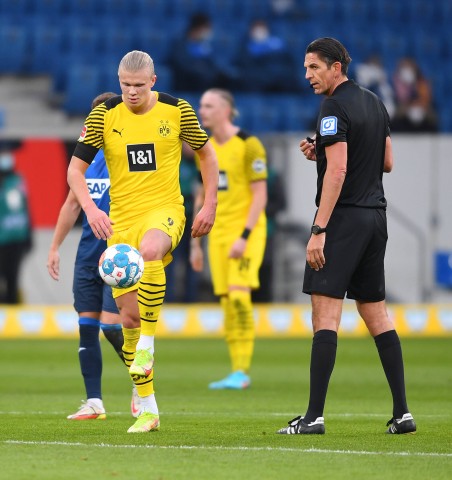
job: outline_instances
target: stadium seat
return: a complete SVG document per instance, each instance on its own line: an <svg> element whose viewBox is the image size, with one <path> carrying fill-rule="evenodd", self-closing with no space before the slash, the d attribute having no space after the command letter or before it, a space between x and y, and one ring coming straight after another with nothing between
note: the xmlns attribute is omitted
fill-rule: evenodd
<svg viewBox="0 0 452 480"><path fill-rule="evenodd" d="M67 33L67 52L75 56L79 55L80 59L96 61L99 57L100 47L100 39L103 34L98 27L93 27L78 25L74 25Z"/></svg>
<svg viewBox="0 0 452 480"><path fill-rule="evenodd" d="M0 73L17 74L25 72L27 58L28 44L27 29L18 25L3 25L0 31Z"/></svg>
<svg viewBox="0 0 452 480"><path fill-rule="evenodd" d="M90 112L92 100L102 91L104 91L104 87L101 83L101 75L100 68L94 65L74 64L68 68L68 77L64 103L64 110L71 115L85 115Z"/></svg>
<svg viewBox="0 0 452 480"><path fill-rule="evenodd" d="M30 32L31 38L31 43L29 67L32 74L36 74L51 73L54 69L54 64L60 61L60 57L63 47L63 35L61 29L57 24L49 25L39 24Z"/></svg>
<svg viewBox="0 0 452 480"><path fill-rule="evenodd" d="M0 12L3 16L3 14L15 15L19 15L19 16L28 14L32 5L31 4L30 0L0 0Z"/></svg>
<svg viewBox="0 0 452 480"><path fill-rule="evenodd" d="M122 27L114 21L103 20L101 29L102 33L99 40L99 54L107 56L114 55L122 58L125 54L134 49L133 44L133 35L132 31Z"/></svg>
<svg viewBox="0 0 452 480"><path fill-rule="evenodd" d="M173 75L171 69L164 65L157 65L155 68L155 72L157 76L157 81L154 88L157 91L172 94L173 84Z"/></svg>
<svg viewBox="0 0 452 480"><path fill-rule="evenodd" d="M150 29L139 28L133 40L134 48L147 52L153 59L156 67L161 64L168 64L169 55L171 50L172 41L165 35L165 31L160 28L148 28Z"/></svg>
<svg viewBox="0 0 452 480"><path fill-rule="evenodd" d="M30 0L30 7L36 16L43 18L45 17L47 20L51 18L56 18L66 11L67 0Z"/></svg>

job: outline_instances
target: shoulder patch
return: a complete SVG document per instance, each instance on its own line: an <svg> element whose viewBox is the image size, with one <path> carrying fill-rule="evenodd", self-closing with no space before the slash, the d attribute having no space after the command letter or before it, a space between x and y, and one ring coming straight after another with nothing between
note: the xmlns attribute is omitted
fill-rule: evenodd
<svg viewBox="0 0 452 480"><path fill-rule="evenodd" d="M178 105L179 99L176 98L166 93L160 92L158 94L158 101L163 103L171 105L176 106Z"/></svg>
<svg viewBox="0 0 452 480"><path fill-rule="evenodd" d="M266 164L264 160L262 159L255 159L252 164L252 169L256 174L262 173L266 171Z"/></svg>
<svg viewBox="0 0 452 480"><path fill-rule="evenodd" d="M321 119L320 128L320 135L322 136L331 135L335 135L337 132L337 117L335 116L329 116Z"/></svg>
<svg viewBox="0 0 452 480"><path fill-rule="evenodd" d="M245 140L251 136L250 134L241 129L240 129L238 133L237 132L237 137L242 138L240 139Z"/></svg>
<svg viewBox="0 0 452 480"><path fill-rule="evenodd" d="M107 110L109 110L115 107L121 103L123 102L122 97L121 95L117 95L119 96L112 97L107 100L104 102Z"/></svg>

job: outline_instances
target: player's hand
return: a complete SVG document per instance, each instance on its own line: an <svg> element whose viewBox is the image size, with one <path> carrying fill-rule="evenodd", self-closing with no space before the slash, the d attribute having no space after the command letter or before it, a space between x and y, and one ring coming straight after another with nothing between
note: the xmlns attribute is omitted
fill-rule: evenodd
<svg viewBox="0 0 452 480"><path fill-rule="evenodd" d="M215 220L216 210L216 205L211 205L211 206L204 204L203 206L196 216L193 223L191 230L191 236L194 238L200 237L208 234L211 230L213 226Z"/></svg>
<svg viewBox="0 0 452 480"><path fill-rule="evenodd" d="M326 234L327 233L323 233L318 235L311 235L311 236L307 245L307 249L306 258L309 265L313 270L319 271L325 265L324 249Z"/></svg>
<svg viewBox="0 0 452 480"><path fill-rule="evenodd" d="M96 238L99 239L106 240L112 236L113 232L112 224L114 224L106 213L94 205L85 210L86 217L89 224Z"/></svg>
<svg viewBox="0 0 452 480"><path fill-rule="evenodd" d="M59 279L59 270L60 258L58 250L53 251L52 249L49 253L47 263L47 268L50 275L54 280L58 281Z"/></svg>
<svg viewBox="0 0 452 480"><path fill-rule="evenodd" d="M192 239L190 249L190 263L194 271L198 272L202 272L204 267L204 256L203 252L202 247L198 241Z"/></svg>
<svg viewBox="0 0 452 480"><path fill-rule="evenodd" d="M307 139L303 139L300 143L300 149L301 151L308 160L315 161L317 160L315 150L315 138L313 142L309 142Z"/></svg>
<svg viewBox="0 0 452 480"><path fill-rule="evenodd" d="M243 257L246 248L247 242L244 238L240 237L232 244L229 254L229 258L231 258L238 259Z"/></svg>

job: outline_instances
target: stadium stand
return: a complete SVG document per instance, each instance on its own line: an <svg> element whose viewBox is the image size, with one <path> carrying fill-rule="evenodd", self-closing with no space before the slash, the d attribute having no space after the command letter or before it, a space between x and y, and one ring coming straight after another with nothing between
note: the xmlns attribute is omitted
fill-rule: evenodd
<svg viewBox="0 0 452 480"><path fill-rule="evenodd" d="M232 64L242 46L243 34L254 19L262 17L276 34L284 38L296 59L301 83L304 83L304 47L317 36L334 36L340 39L350 51L354 64L365 59L371 54L379 54L390 78L399 58L409 55L415 59L431 83L441 132L451 132L452 100L446 89L452 82L452 69L448 67L452 58L452 37L449 32L452 21L452 2L448 0L429 2L422 0L317 0L313 2L294 0L292 10L282 14L274 9L274 2L270 0L138 0L132 2L126 0L0 0L0 75L48 75L52 76L53 94L61 99L60 106L72 115L77 113L77 103L85 93L77 90L89 90L97 85L100 90L118 90L115 68L111 74L104 74L130 49L144 49L153 56L160 76L157 89L170 91L175 79L168 63L172 45L185 29L189 18L196 12L203 11L211 17L214 25L214 44L218 57L225 63ZM282 93L275 99L268 99L258 92L251 92L243 102L252 112L243 114L244 121L251 122L247 126L261 132L274 131L282 132L305 128L313 109L297 113L294 105L311 105L312 92L307 88L296 94ZM89 87L71 77L85 71L83 79L90 82ZM136 22L122 22L125 14L130 15L132 7ZM271 107L272 112L262 114L266 103ZM88 70L96 74L85 75Z"/></svg>

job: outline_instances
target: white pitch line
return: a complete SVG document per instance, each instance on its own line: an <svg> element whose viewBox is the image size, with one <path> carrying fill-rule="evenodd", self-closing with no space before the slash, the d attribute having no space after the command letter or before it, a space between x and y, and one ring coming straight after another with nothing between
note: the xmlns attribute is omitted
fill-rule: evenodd
<svg viewBox="0 0 452 480"><path fill-rule="evenodd" d="M6 440L1 443L20 445L54 445L70 447L88 447L130 449L142 448L147 449L178 450L204 450L227 451L236 451L267 452L272 451L323 454L354 455L378 455L411 457L437 457L452 458L452 453L426 452L396 452L374 451L340 450L309 448L271 447L232 447L199 445L137 445L129 444L119 445L102 443L98 444L93 444L77 442L63 442L55 441L51 442L37 441Z"/></svg>
<svg viewBox="0 0 452 480"><path fill-rule="evenodd" d="M228 412L222 411L223 416L234 417L292 417L298 413L296 411L288 412L246 412L246 413L234 411L235 412ZM379 413L327 413L326 418L381 418L386 419L391 414ZM66 411L33 411L28 410L24 411L0 411L0 415L58 415L65 416L69 413ZM181 411L160 411L160 415L195 416L214 416L218 417L220 413L216 411L215 412L201 411L200 412L194 411L187 412ZM450 418L452 415L448 414L423 414L416 415L416 419L424 418ZM130 412L126 411L107 411L107 415L122 416L122 415L131 416Z"/></svg>

